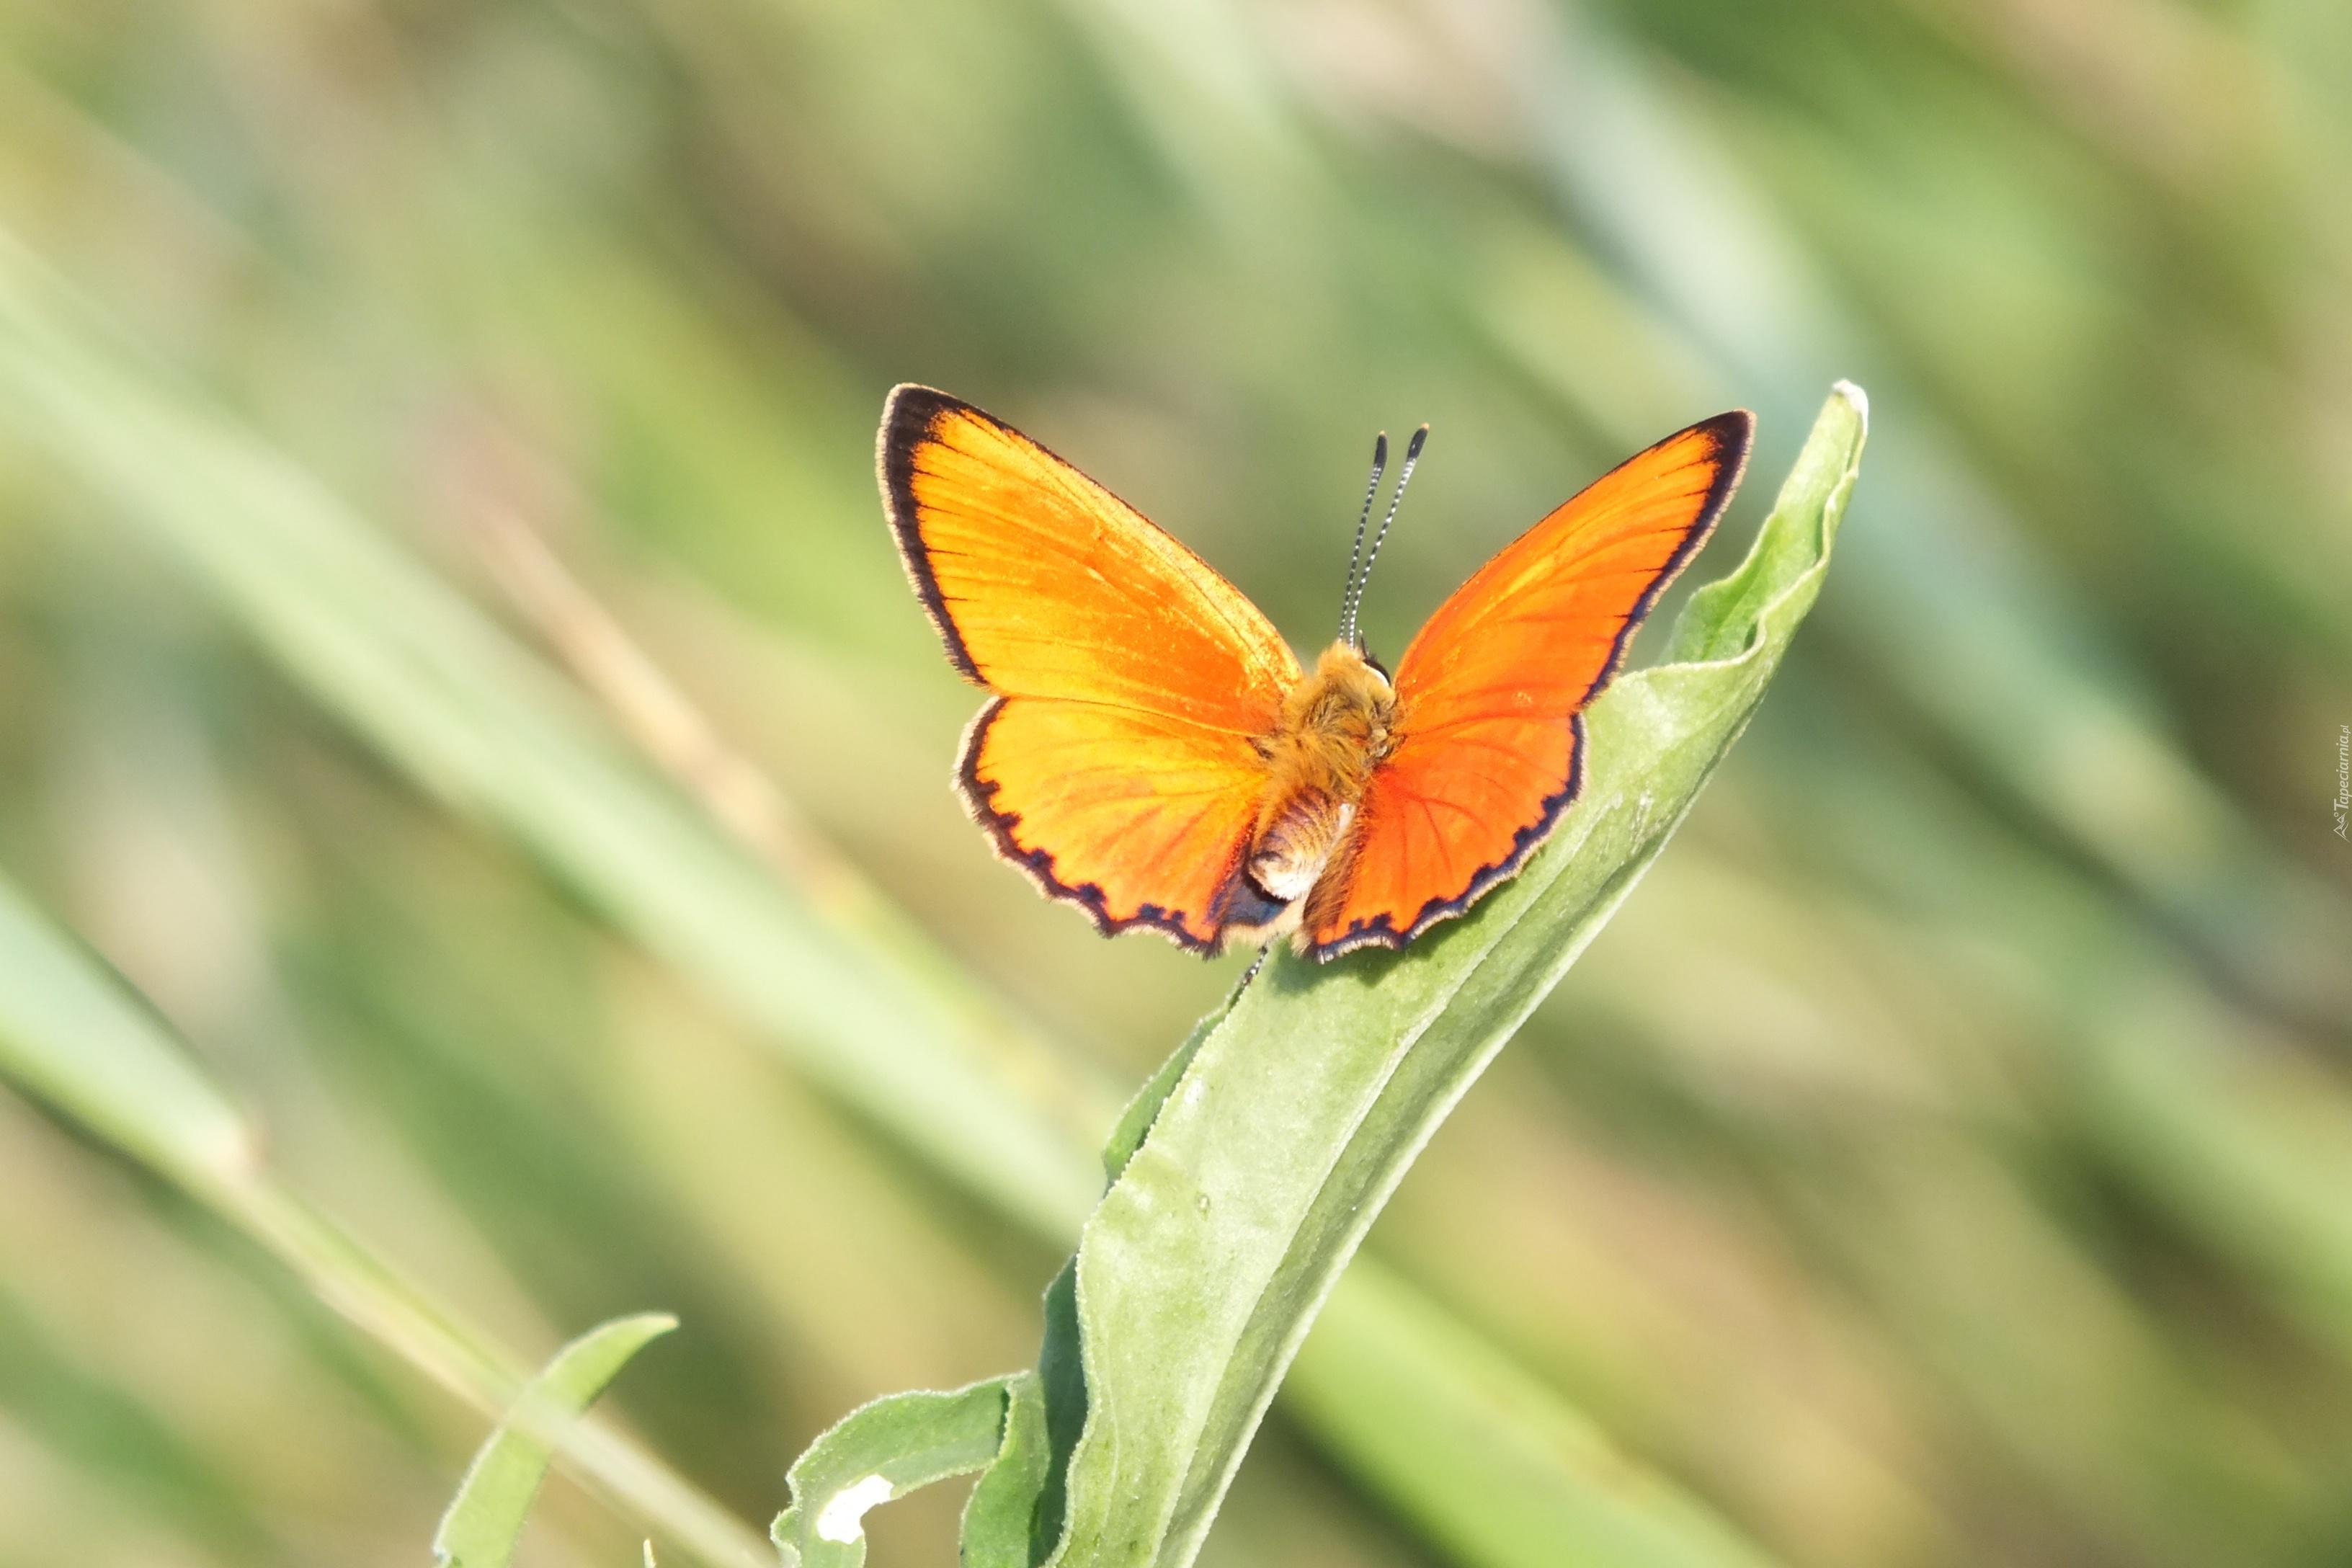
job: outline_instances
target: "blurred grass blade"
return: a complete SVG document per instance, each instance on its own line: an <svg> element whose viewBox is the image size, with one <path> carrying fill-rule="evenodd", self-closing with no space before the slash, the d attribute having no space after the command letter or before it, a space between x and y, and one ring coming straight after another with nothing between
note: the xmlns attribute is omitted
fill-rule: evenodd
<svg viewBox="0 0 2352 1568"><path fill-rule="evenodd" d="M2270 845L2158 721L2159 709L2098 622L2038 554L2007 504L1957 454L1961 443L1913 410L1890 421L1874 462L1874 495L1905 527L1872 531L1853 550L1848 569L1860 589L1839 618L1866 636L1879 672L2003 784L2245 979L2310 1026L2341 1035L2352 1012L2352 967L2339 959L2352 935L2352 902ZM1865 334L1822 263L1783 226L1717 129L1616 37L1599 7L1567 5L1547 20L1559 34L1530 54L1527 92L1549 167L1567 202L1636 263L1649 290L1736 384L1760 389L1766 414L1802 407L1826 362L1846 362Z"/></svg>
<svg viewBox="0 0 2352 1568"><path fill-rule="evenodd" d="M1557 1568L1563 1563L1618 1565L1622 1568L1759 1568L1770 1560L1709 1510L1629 1459L1599 1429L1393 1275L1350 1273L1358 1288L1333 1297L1284 1382L1286 1407L1365 1434L1345 1460L1360 1483L1409 1518L1454 1561L1469 1568ZM1480 1494L1507 1498L1519 1506L1508 1510L1465 1509L1461 1499ZM1528 1484L1497 1489L1496 1475L1522 1476ZM1563 1488L1551 1479L1563 1473L1577 1482Z"/></svg>
<svg viewBox="0 0 2352 1568"><path fill-rule="evenodd" d="M860 1568L866 1558L865 1512L928 1484L1005 1463L1009 1485L975 1493L981 1527L996 1540L1018 1524L1017 1542L1025 1559L1027 1506L1042 1479L1043 1413L1036 1376L1026 1372L945 1393L920 1390L887 1396L858 1408L821 1436L788 1472L794 1502L774 1521L772 1535L787 1568ZM965 1563L1007 1561L999 1549L992 1557L963 1553ZM975 1521L968 1510L967 1533Z"/></svg>
<svg viewBox="0 0 2352 1568"><path fill-rule="evenodd" d="M268 1568L300 1561L284 1542L283 1522L236 1469L235 1459L188 1436L135 1360L100 1361L62 1337L13 1278L0 1282L0 1404L17 1468L27 1451L46 1451L87 1479L118 1513L173 1531L196 1560ZM12 1511L5 1514L13 1548L25 1525ZM69 1260L52 1255L39 1260L53 1271ZM22 1487L25 1469L14 1468L10 1479Z"/></svg>
<svg viewBox="0 0 2352 1568"><path fill-rule="evenodd" d="M607 744L549 671L304 474L186 393L16 244L0 234L0 393L26 426L193 565L299 679L446 799L487 816L541 854L624 928L770 1032L789 1038L796 1061L844 1099L977 1192L1049 1235L1066 1237L1091 1205L1099 1182L1084 1150L1103 1129L1064 1126L1041 1107L1057 1077L1027 1058L1023 1044L957 998L954 979L930 963L920 985L904 980L926 957L845 940L665 784Z"/></svg>
<svg viewBox="0 0 2352 1568"><path fill-rule="evenodd" d="M261 1163L247 1122L142 1003L0 880L0 1074L194 1197L274 1251L335 1309L445 1386L493 1417L512 1402L524 1381L511 1358L477 1331L442 1312L369 1252L278 1184ZM739 1568L763 1556L751 1532L627 1437L591 1421L572 1431L562 1446L566 1458L606 1495L715 1567Z"/></svg>
<svg viewBox="0 0 2352 1568"><path fill-rule="evenodd" d="M246 1120L186 1057L164 1039L161 1025L103 973L92 956L67 943L5 881L0 881L0 1073L143 1164L215 1207L234 1205L255 1178L259 1160Z"/></svg>
<svg viewBox="0 0 2352 1568"><path fill-rule="evenodd" d="M1067 1472L1067 1522L1058 1562L1180 1568L1192 1561L1286 1366L1385 1199L1443 1118L1618 906L1669 837L1755 709L1818 590L1861 458L1866 417L1860 390L1842 384L1827 403L1748 559L1729 579L1693 598L1675 640L1706 661L1664 665L1620 679L1588 712L1589 763L1582 796L1528 868L1470 913L1400 954L1368 953L1328 967L1280 952L1206 1036L1083 1235L1076 1277L1088 1418ZM1527 1553L1565 1555L1569 1542L1527 1538ZM1717 1552L1704 1561L1754 1561Z"/></svg>
<svg viewBox="0 0 2352 1568"><path fill-rule="evenodd" d="M434 1537L433 1549L443 1568L506 1568L552 1458L556 1436L587 1409L641 1348L677 1327L676 1318L653 1312L608 1321L565 1346L521 1392L516 1413L499 1426L479 1450Z"/></svg>

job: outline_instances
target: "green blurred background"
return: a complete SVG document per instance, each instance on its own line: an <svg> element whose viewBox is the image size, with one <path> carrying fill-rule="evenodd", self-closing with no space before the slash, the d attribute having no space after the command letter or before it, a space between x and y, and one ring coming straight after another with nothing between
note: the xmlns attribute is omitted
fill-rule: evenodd
<svg viewBox="0 0 2352 1568"><path fill-rule="evenodd" d="M1198 547L1307 649L1328 635L1371 431L1435 426L1365 617L1387 654L1478 561L1612 461L1691 419L1744 404L1763 420L1749 484L1691 582L1735 561L1832 377L1869 387L1874 440L1824 600L1755 724L1657 869L1434 1142L1375 1232L1370 1252L1516 1369L1787 1564L2352 1564L2352 861L2329 813L2352 696L2352 15L2338 0L1552 1L331 0L273 5L14 0L0 14L0 228L112 319L159 387L186 386L527 637L479 550L486 510L523 518L826 841L1050 1046L1037 1097L1082 1125L1147 1074L1238 973L1141 938L1108 943L991 858L945 784L970 710L892 558L871 482L873 422L893 382L936 384L1029 429ZM1056 1247L843 1099L625 933L544 848L435 798L121 507L20 393L0 403L0 866L145 994L264 1129L274 1167L407 1271L534 1359L602 1316L664 1307L686 1321L621 1382L614 1408L680 1469L758 1521L808 1436L860 1399L1026 1363ZM414 1563L482 1423L337 1320L259 1249L49 1112L0 1097L0 1564ZM1477 1564L1315 1429L1277 1408L1208 1548L1215 1564ZM537 1564L635 1562L631 1524L559 1482L525 1550ZM879 1563L951 1562L953 1497L873 1515Z"/></svg>

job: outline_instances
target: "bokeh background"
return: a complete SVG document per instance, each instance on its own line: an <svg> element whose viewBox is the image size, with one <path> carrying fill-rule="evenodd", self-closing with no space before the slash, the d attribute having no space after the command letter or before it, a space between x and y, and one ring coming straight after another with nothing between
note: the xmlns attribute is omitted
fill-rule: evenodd
<svg viewBox="0 0 2352 1568"><path fill-rule="evenodd" d="M890 384L928 381L1021 424L1172 528L1310 648L1328 634L1370 434L1432 421L1435 435L1366 610L1386 653L1484 556L1618 457L1726 405L1762 417L1750 482L1690 582L1735 561L1833 377L1868 386L1874 435L1825 595L1757 721L1656 869L1426 1152L1370 1246L1492 1373L1582 1417L1762 1559L1793 1565L2106 1564L2309 1568L2352 1563L2352 853L2334 832L2339 730L2352 721L2352 12L2336 0L324 0L272 5L12 0L0 29L0 867L139 988L254 1120L283 1179L530 1360L605 1315L666 1307L686 1322L622 1380L612 1407L686 1475L763 1524L805 1439L861 1398L1027 1363L1057 1247L666 954L567 858L385 741L399 723L274 639L260 603L301 583L230 588L147 516L173 505L226 539L253 525L228 491L188 500L173 447L142 438L139 398L180 399L533 647L548 626L497 541L540 539L779 795L722 779L802 891L835 889L912 965L1025 1030L1028 1092L1080 1130L1109 1113L1237 974L1142 937L1108 943L991 858L945 785L971 709L898 574L872 491L872 426ZM14 1565L415 1563L482 1420L343 1323L263 1249L53 1110L0 1096L0 1561ZM1495 1563L1313 1420L1277 1407L1208 1547L1218 1565ZM525 1546L536 1564L635 1563L636 1526L559 1480ZM131 366L64 424L28 322L62 321ZM873 1515L880 1563L950 1562L951 1496ZM338 574L330 616L403 616L405 601L361 571ZM547 681L548 701L604 727L601 699Z"/></svg>

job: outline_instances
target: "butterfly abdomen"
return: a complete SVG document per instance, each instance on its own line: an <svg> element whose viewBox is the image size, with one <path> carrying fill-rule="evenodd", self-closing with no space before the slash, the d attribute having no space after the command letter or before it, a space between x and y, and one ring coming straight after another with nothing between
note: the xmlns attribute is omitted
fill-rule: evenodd
<svg viewBox="0 0 2352 1568"><path fill-rule="evenodd" d="M1386 679L1347 644L1334 644L1286 697L1277 729L1255 742L1267 765L1267 784L1245 862L1249 878L1268 898L1286 906L1306 896L1343 844L1371 773L1388 752L1395 721L1396 696Z"/></svg>

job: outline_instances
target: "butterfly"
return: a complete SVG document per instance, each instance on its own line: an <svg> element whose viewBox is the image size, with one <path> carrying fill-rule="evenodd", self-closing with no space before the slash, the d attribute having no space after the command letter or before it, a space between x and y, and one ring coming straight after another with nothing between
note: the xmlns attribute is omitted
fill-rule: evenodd
<svg viewBox="0 0 2352 1568"><path fill-rule="evenodd" d="M1355 614L1387 521L1366 554L1360 521L1337 638L1307 671L1263 613L1194 552L1042 445L969 404L911 384L888 395L877 446L884 507L909 578L957 669L992 694L964 734L954 783L997 849L1049 896L1078 904L1104 934L1153 928L1196 953L1283 938L1320 960L1370 945L1396 948L1465 909L1523 866L1578 794L1585 744L1581 712L1612 679L1645 613L1708 535L1741 474L1753 433L1752 415L1727 412L1668 437L1592 483L1496 555L1436 610L1390 673L1368 653ZM1381 438L1362 516L1368 521L1387 456ZM1390 521L1426 427L1415 436L1387 517Z"/></svg>

